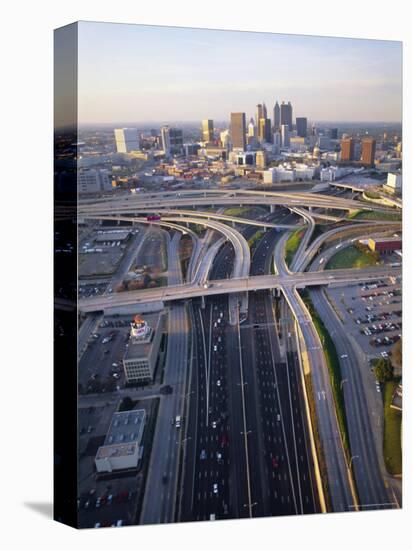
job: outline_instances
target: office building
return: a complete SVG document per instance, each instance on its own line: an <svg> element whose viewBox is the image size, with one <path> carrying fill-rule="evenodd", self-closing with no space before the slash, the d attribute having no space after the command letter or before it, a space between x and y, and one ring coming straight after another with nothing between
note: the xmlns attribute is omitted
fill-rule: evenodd
<svg viewBox="0 0 412 550"><path fill-rule="evenodd" d="M266 167L267 157L266 152L261 150L256 152L256 167L260 169L264 169Z"/></svg>
<svg viewBox="0 0 412 550"><path fill-rule="evenodd" d="M112 185L108 170L104 169L81 169L77 171L77 186L79 194L99 193L105 191L112 190Z"/></svg>
<svg viewBox="0 0 412 550"><path fill-rule="evenodd" d="M117 153L129 153L133 151L138 151L140 148L140 142L137 129L135 128L124 128L120 129L115 129L114 131Z"/></svg>
<svg viewBox="0 0 412 550"><path fill-rule="evenodd" d="M338 128L331 128L329 132L330 136L330 140L331 139L335 140L338 139Z"/></svg>
<svg viewBox="0 0 412 550"><path fill-rule="evenodd" d="M274 132L273 137L273 152L275 155L279 155L280 154L281 144L281 135L279 131L278 130Z"/></svg>
<svg viewBox="0 0 412 550"><path fill-rule="evenodd" d="M256 107L256 123L259 124L259 120L262 118L264 118L263 115L263 108L262 104L258 104Z"/></svg>
<svg viewBox="0 0 412 550"><path fill-rule="evenodd" d="M220 140L222 147L227 148L229 147L230 143L230 134L229 130L225 130L221 132L220 133Z"/></svg>
<svg viewBox="0 0 412 550"><path fill-rule="evenodd" d="M283 148L288 148L290 145L289 126L286 124L282 124L281 127L281 144Z"/></svg>
<svg viewBox="0 0 412 550"><path fill-rule="evenodd" d="M280 126L280 108L278 102L276 101L273 111L273 123L274 127L273 130L275 131L279 130Z"/></svg>
<svg viewBox="0 0 412 550"><path fill-rule="evenodd" d="M305 142L305 138L301 137L290 137L290 148L292 152L303 153L307 151L307 146Z"/></svg>
<svg viewBox="0 0 412 550"><path fill-rule="evenodd" d="M248 127L248 134L247 132L248 137L256 137L256 128L253 117L250 120Z"/></svg>
<svg viewBox="0 0 412 550"><path fill-rule="evenodd" d="M297 117L296 120L296 124L297 136L299 137L306 138L307 136L307 118L305 117Z"/></svg>
<svg viewBox="0 0 412 550"><path fill-rule="evenodd" d="M346 137L341 139L341 151L340 160L343 162L350 162L354 160L355 160L355 142L354 138Z"/></svg>
<svg viewBox="0 0 412 550"><path fill-rule="evenodd" d="M183 150L183 133L181 129L176 128L172 128L168 126L161 127L161 142L162 148L166 156L177 154L182 154Z"/></svg>
<svg viewBox="0 0 412 550"><path fill-rule="evenodd" d="M263 101L262 108L262 118L267 118L267 109L265 104Z"/></svg>
<svg viewBox="0 0 412 550"><path fill-rule="evenodd" d="M373 167L375 162L376 140L371 137L366 137L362 139L361 159L361 163L371 167Z"/></svg>
<svg viewBox="0 0 412 550"><path fill-rule="evenodd" d="M127 470L136 468L142 455L142 448L141 444L146 422L146 410L140 409L114 413L106 436L103 445L99 447L95 459L96 469L98 473L108 473L119 470Z"/></svg>
<svg viewBox="0 0 412 550"><path fill-rule="evenodd" d="M258 135L259 141L269 143L271 143L272 139L271 124L271 120L266 118L261 118L259 121L259 126Z"/></svg>
<svg viewBox="0 0 412 550"><path fill-rule="evenodd" d="M202 141L205 142L213 142L214 140L214 129L213 120L209 119L204 119L206 120L202 120Z"/></svg>
<svg viewBox="0 0 412 550"><path fill-rule="evenodd" d="M238 112L236 113L231 113L231 137L232 145L234 149L246 150L246 120L244 112Z"/></svg>
<svg viewBox="0 0 412 550"><path fill-rule="evenodd" d="M283 100L280 106L280 125L287 125L289 130L292 131L293 127L292 119L292 106L290 101L286 104Z"/></svg>
<svg viewBox="0 0 412 550"><path fill-rule="evenodd" d="M123 358L123 366L127 385L131 384L152 382L156 366L161 341L163 326L163 315L160 313L145 315L145 319L136 315L131 323L129 344Z"/></svg>

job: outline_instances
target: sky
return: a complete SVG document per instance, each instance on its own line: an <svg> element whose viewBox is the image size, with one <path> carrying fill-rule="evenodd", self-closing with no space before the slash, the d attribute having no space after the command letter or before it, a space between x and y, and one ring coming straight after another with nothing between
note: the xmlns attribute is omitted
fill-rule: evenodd
<svg viewBox="0 0 412 550"><path fill-rule="evenodd" d="M255 116L256 104L265 102L271 117L274 101L292 101L294 116L305 116L312 121L329 121L400 122L402 117L402 47L400 42L225 31L103 23L80 22L79 29L78 76L79 123L136 123L178 121L199 121L206 118L222 121L230 120L230 112L246 112L247 117Z"/></svg>

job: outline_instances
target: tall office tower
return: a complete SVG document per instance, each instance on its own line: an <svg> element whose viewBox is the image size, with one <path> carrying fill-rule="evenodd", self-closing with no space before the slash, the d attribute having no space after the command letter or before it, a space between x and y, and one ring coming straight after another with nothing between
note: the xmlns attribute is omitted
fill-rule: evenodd
<svg viewBox="0 0 412 550"><path fill-rule="evenodd" d="M330 131L330 138L332 139L336 139L334 140L338 139L338 128L331 128Z"/></svg>
<svg viewBox="0 0 412 550"><path fill-rule="evenodd" d="M232 145L234 149L239 149L246 150L246 120L244 112L238 112L236 113L231 113L231 122L230 126L231 136Z"/></svg>
<svg viewBox="0 0 412 550"><path fill-rule="evenodd" d="M228 148L230 143L230 139L229 130L225 130L221 132L220 133L220 140L222 147Z"/></svg>
<svg viewBox="0 0 412 550"><path fill-rule="evenodd" d="M162 148L166 155L177 154L181 154L183 150L183 133L181 129L173 128L167 126L161 127L161 138Z"/></svg>
<svg viewBox="0 0 412 550"><path fill-rule="evenodd" d="M202 120L202 141L205 142L213 142L214 138L214 129L213 120L209 119L204 119L206 120Z"/></svg>
<svg viewBox="0 0 412 550"><path fill-rule="evenodd" d="M305 117L297 117L296 120L296 128L298 137L302 137L305 138L307 137L307 118Z"/></svg>
<svg viewBox="0 0 412 550"><path fill-rule="evenodd" d="M273 135L273 152L275 155L279 155L280 154L281 142L281 135L279 131L275 131Z"/></svg>
<svg viewBox="0 0 412 550"><path fill-rule="evenodd" d="M276 101L273 111L273 117L274 131L275 131L279 130L280 126L280 108L278 102Z"/></svg>
<svg viewBox="0 0 412 550"><path fill-rule="evenodd" d="M280 122L281 126L283 125L287 125L290 132L293 128L292 117L292 106L290 101L286 104L283 100L282 103L280 107Z"/></svg>
<svg viewBox="0 0 412 550"><path fill-rule="evenodd" d="M119 153L129 153L132 151L138 151L140 147L140 142L137 130L136 128L124 128L120 129L115 129L114 132L117 151Z"/></svg>
<svg viewBox="0 0 412 550"><path fill-rule="evenodd" d="M289 126L286 124L282 124L281 127L281 137L282 147L286 148L290 146Z"/></svg>
<svg viewBox="0 0 412 550"><path fill-rule="evenodd" d="M340 160L345 162L346 161L353 161L355 158L355 141L353 138L347 137L346 138L342 138L341 143L341 149Z"/></svg>
<svg viewBox="0 0 412 550"><path fill-rule="evenodd" d="M374 166L375 161L376 141L373 137L366 137L362 139L361 162L369 166Z"/></svg>
<svg viewBox="0 0 412 550"><path fill-rule="evenodd" d="M258 136L259 140L263 142L270 143L272 142L271 121L270 119L265 118L261 118L259 121L259 125Z"/></svg>
<svg viewBox="0 0 412 550"><path fill-rule="evenodd" d="M263 119L263 108L262 104L258 104L256 107L256 124L259 125L259 122L262 117Z"/></svg>
<svg viewBox="0 0 412 550"><path fill-rule="evenodd" d="M256 137L256 128L253 117L250 120L248 127L248 137Z"/></svg>
<svg viewBox="0 0 412 550"><path fill-rule="evenodd" d="M267 109L265 104L263 101L262 108L262 118L267 118Z"/></svg>

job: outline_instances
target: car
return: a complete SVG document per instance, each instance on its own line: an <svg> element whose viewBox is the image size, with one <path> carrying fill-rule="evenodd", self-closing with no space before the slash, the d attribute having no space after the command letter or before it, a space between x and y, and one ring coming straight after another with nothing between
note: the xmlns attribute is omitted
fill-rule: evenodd
<svg viewBox="0 0 412 550"><path fill-rule="evenodd" d="M168 482L168 477L165 473L162 477L162 483L165 484Z"/></svg>
<svg viewBox="0 0 412 550"><path fill-rule="evenodd" d="M90 505L90 501L88 499L86 502L85 500L84 507L86 509L88 509Z"/></svg>
<svg viewBox="0 0 412 550"><path fill-rule="evenodd" d="M217 351L217 347L215 344L213 347L213 351L216 352Z"/></svg>
<svg viewBox="0 0 412 550"><path fill-rule="evenodd" d="M207 458L207 457L205 449L202 449L201 453L200 454L200 459L203 460Z"/></svg>
<svg viewBox="0 0 412 550"><path fill-rule="evenodd" d="M94 526L94 528L100 528L101 526L101 525L98 521Z"/></svg>
<svg viewBox="0 0 412 550"><path fill-rule="evenodd" d="M109 494L109 496L107 498L107 505L111 505L113 500L113 494Z"/></svg>
<svg viewBox="0 0 412 550"><path fill-rule="evenodd" d="M214 428L214 430L217 426L217 425L216 421L213 421L212 424L212 428Z"/></svg>
<svg viewBox="0 0 412 550"><path fill-rule="evenodd" d="M222 454L219 452L217 452L216 455L217 461L220 462L222 461Z"/></svg>
<svg viewBox="0 0 412 550"><path fill-rule="evenodd" d="M219 380L217 380L217 386L220 387L221 385L221 381Z"/></svg>
<svg viewBox="0 0 412 550"><path fill-rule="evenodd" d="M381 354L381 355L383 358L387 358L388 357L388 353L386 351L382 351Z"/></svg>
<svg viewBox="0 0 412 550"><path fill-rule="evenodd" d="M380 393L381 391L379 383L378 385L377 383L376 388L377 392Z"/></svg>
<svg viewBox="0 0 412 550"><path fill-rule="evenodd" d="M343 359L344 359L348 357L348 355L347 354L343 354L340 356L342 360Z"/></svg>
<svg viewBox="0 0 412 550"><path fill-rule="evenodd" d="M96 508L100 508L101 504L101 499L99 496L96 500L95 506Z"/></svg>
<svg viewBox="0 0 412 550"><path fill-rule="evenodd" d="M215 483L213 485L213 493L216 494L218 493L218 485L219 484Z"/></svg>
<svg viewBox="0 0 412 550"><path fill-rule="evenodd" d="M118 363L114 362L113 364L112 362L112 368L117 368L118 367Z"/></svg>
<svg viewBox="0 0 412 550"><path fill-rule="evenodd" d="M276 469L279 466L278 461L276 457L272 457L272 468Z"/></svg>
<svg viewBox="0 0 412 550"><path fill-rule="evenodd" d="M282 419L281 418L280 414L277 414L277 420L278 422Z"/></svg>

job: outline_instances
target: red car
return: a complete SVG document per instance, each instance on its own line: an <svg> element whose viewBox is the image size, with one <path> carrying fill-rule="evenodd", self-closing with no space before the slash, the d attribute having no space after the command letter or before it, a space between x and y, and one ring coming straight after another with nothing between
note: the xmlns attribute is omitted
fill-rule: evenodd
<svg viewBox="0 0 412 550"><path fill-rule="evenodd" d="M277 459L276 457L272 457L272 466L274 469L278 468L279 464Z"/></svg>

